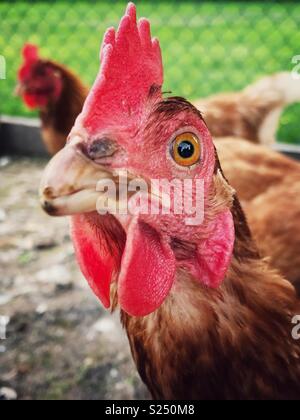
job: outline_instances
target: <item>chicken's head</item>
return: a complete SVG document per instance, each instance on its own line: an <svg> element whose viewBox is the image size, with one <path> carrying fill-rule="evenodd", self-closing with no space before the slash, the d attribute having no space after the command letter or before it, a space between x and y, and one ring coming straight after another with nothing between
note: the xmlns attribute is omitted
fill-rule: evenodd
<svg viewBox="0 0 300 420"><path fill-rule="evenodd" d="M18 84L15 92L24 99L23 100L26 106L31 109L42 109L52 103L55 103L60 97L63 88L62 77L59 71L49 61L40 59L38 49L35 45L27 44L22 49L23 62L18 72Z"/></svg>
<svg viewBox="0 0 300 420"><path fill-rule="evenodd" d="M231 260L234 240L234 229L231 211L233 193L221 173L211 137L199 111L184 99L178 97L166 98L162 95L163 69L158 39L151 39L149 22L142 18L137 24L135 5L129 4L118 30L108 29L101 50L101 70L71 133L67 145L50 163L44 175L41 186L41 198L44 209L51 215L72 215L72 235L78 260L84 274L94 291L106 307L110 306L110 291L112 282L117 284L118 302L122 309L133 316L144 316L156 310L167 297L172 287L176 287L176 277L184 272L189 273L189 281L198 281L205 287L218 287L223 280ZM204 212L196 224L191 222L191 213L184 208L190 198ZM108 202L113 203L116 211L103 214ZM166 191L157 181L169 182L174 187Z"/></svg>

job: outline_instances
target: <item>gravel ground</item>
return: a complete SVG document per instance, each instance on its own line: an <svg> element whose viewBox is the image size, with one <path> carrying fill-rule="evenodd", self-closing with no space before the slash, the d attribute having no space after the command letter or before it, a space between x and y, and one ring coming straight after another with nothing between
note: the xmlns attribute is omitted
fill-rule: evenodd
<svg viewBox="0 0 300 420"><path fill-rule="evenodd" d="M39 207L37 192L41 174L46 162L39 160L0 158L0 336L4 331L3 325L7 323L5 339L0 339L0 399L141 399L149 397L132 363L127 339L119 324L118 315L112 316L104 311L89 289L76 264L70 239L67 220L50 218Z"/></svg>

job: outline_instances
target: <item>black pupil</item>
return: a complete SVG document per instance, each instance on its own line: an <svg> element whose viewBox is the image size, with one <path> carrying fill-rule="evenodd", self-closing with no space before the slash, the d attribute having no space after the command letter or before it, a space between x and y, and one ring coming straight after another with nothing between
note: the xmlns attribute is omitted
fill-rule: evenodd
<svg viewBox="0 0 300 420"><path fill-rule="evenodd" d="M192 157L194 154L195 150L194 146L190 141L186 140L187 141L182 141L178 146L178 153L180 157L184 159L188 159Z"/></svg>

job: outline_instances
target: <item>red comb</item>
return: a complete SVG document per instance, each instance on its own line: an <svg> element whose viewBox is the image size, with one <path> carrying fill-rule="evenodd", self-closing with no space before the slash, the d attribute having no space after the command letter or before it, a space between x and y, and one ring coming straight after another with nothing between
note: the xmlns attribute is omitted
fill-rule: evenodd
<svg viewBox="0 0 300 420"><path fill-rule="evenodd" d="M38 47L32 44L25 44L22 51L23 59L24 57L25 62L30 62L39 60Z"/></svg>
<svg viewBox="0 0 300 420"><path fill-rule="evenodd" d="M32 44L25 44L22 50L23 62L18 74L19 76L19 80L23 81L22 80L27 77L30 72L30 69L32 65L33 64L39 60L39 52L38 47Z"/></svg>
<svg viewBox="0 0 300 420"><path fill-rule="evenodd" d="M160 46L157 39L151 39L150 24L146 19L141 19L137 24L136 15L136 6L130 2L127 7L125 15L121 20L117 33L113 28L108 29L104 37L100 57L102 65L98 76L84 107L82 116L84 125L90 132L100 130L102 122L107 122L107 118L116 118L119 125L123 124L120 117L126 118L126 125L130 124L129 118L134 115L135 120L149 94L151 86L156 85L161 86L163 82L163 70Z"/></svg>

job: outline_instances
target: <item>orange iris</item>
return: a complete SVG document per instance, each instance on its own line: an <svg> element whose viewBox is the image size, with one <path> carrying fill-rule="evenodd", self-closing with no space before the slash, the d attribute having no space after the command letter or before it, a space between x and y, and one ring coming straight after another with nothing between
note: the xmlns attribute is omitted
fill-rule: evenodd
<svg viewBox="0 0 300 420"><path fill-rule="evenodd" d="M201 146L199 140L195 134L187 132L189 133L182 133L176 137L173 143L173 149L172 154L174 159L177 164L183 166L187 167L192 166L200 161L201 155Z"/></svg>

